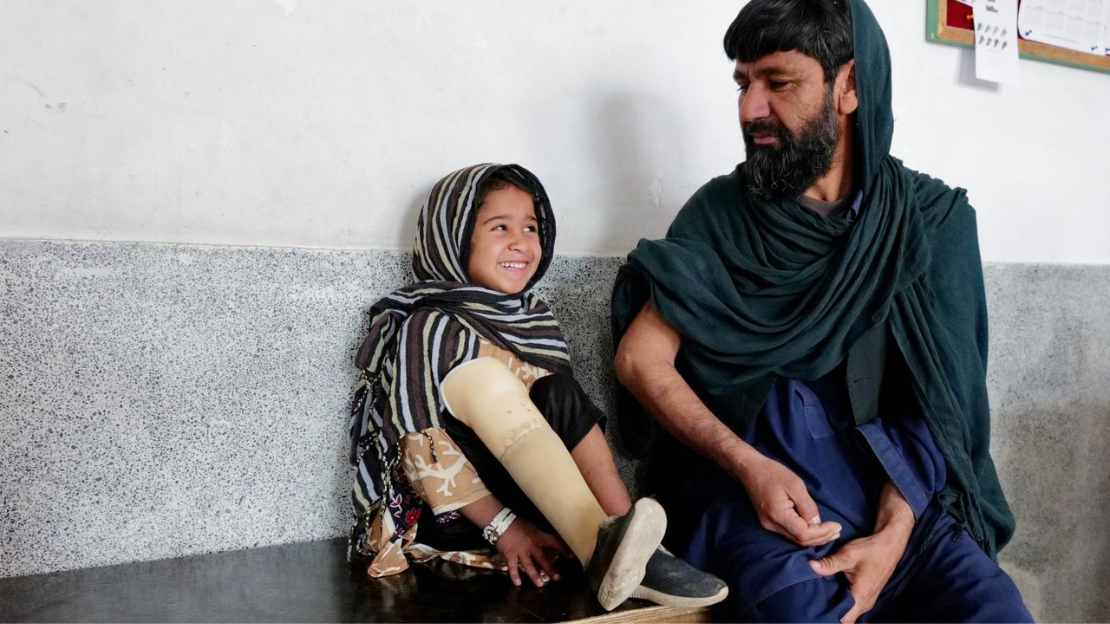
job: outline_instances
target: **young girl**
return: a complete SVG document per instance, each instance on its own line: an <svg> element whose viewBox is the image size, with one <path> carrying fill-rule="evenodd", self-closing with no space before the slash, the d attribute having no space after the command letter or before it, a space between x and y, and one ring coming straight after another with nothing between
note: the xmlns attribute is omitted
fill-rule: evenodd
<svg viewBox="0 0 1110 624"><path fill-rule="evenodd" d="M520 568L537 587L559 578L552 556L574 553L605 609L612 609L631 596L674 605L694 606L719 602L728 592L722 581L687 565L658 546L666 526L662 508L650 498L632 504L600 426L604 418L572 376L567 347L549 307L530 292L554 256L555 224L548 198L540 182L521 166L484 164L456 171L435 184L421 211L413 258L414 283L380 300L370 309L371 328L356 358L362 377L351 408L352 463L359 465L352 494L358 518L352 533L351 555L368 561L368 574L377 577L404 571L410 563L438 557L472 566L506 569L513 583L520 586Z"/></svg>

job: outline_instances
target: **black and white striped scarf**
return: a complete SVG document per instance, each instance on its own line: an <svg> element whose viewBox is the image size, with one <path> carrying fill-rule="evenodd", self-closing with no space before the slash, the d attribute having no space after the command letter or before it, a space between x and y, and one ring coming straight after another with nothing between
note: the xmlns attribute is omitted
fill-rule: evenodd
<svg viewBox="0 0 1110 624"><path fill-rule="evenodd" d="M435 184L421 210L413 257L413 273L418 281L388 295L370 307L370 331L358 352L356 363L362 374L351 412L352 463L359 465L358 483L365 501L375 503L389 486L388 469L396 460L396 445L405 434L443 427L438 385L440 362L469 360L476 356L479 346L476 335L512 352L525 361L551 371L570 372L567 346L549 306L530 291L549 266L554 249L555 223L546 193L536 177L519 165L482 164L455 171ZM468 283L469 246L478 207L473 203L481 180L502 168L512 168L532 184L542 252L535 275L520 294L506 294ZM467 339L459 339L459 327L470 329Z"/></svg>

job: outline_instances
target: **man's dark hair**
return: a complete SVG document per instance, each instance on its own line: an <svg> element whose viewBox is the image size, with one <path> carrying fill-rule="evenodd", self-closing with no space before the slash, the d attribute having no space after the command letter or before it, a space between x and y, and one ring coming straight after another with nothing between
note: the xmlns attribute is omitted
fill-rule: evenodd
<svg viewBox="0 0 1110 624"><path fill-rule="evenodd" d="M729 60L747 63L775 52L796 50L819 61L823 67L826 83L832 82L842 66L854 57L852 26L848 0L752 0L740 12L727 31L723 43Z"/></svg>
<svg viewBox="0 0 1110 624"><path fill-rule="evenodd" d="M529 180L511 167L500 167L481 181L476 191L474 207L481 207L490 193L497 190L501 190L513 186L533 197L534 206L537 202L537 191Z"/></svg>

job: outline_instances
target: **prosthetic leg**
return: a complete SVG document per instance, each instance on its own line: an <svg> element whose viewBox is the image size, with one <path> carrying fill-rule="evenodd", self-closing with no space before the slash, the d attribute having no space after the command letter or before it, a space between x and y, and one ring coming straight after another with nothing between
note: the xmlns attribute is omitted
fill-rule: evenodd
<svg viewBox="0 0 1110 624"><path fill-rule="evenodd" d="M624 516L607 517L584 480L568 450L529 398L527 390L517 377L499 360L486 357L468 361L452 370L441 383L443 401L449 412L473 430L568 545L582 563L603 607L610 611L630 596L643 579L646 565L662 538L666 525L665 513L653 499L642 499Z"/></svg>

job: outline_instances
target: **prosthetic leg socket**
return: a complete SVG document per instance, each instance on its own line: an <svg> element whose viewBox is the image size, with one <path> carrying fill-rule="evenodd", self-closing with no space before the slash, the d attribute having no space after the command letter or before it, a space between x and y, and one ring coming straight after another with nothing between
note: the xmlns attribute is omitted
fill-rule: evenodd
<svg viewBox="0 0 1110 624"><path fill-rule="evenodd" d="M588 487L569 451L532 402L524 385L502 362L493 358L478 358L459 365L446 376L441 385L442 399L449 412L473 430L576 555L585 568L588 581L605 609L612 610L632 595L644 577L646 567L665 533L666 517L661 506L651 498L640 499L626 515L608 517Z"/></svg>
<svg viewBox="0 0 1110 624"><path fill-rule="evenodd" d="M572 550L581 562L589 562L592 556L600 524L606 519L606 515L588 487L568 450L529 398L527 389L503 363L493 358L477 358L458 366L447 375L441 386L444 402L451 414L473 430Z"/></svg>

